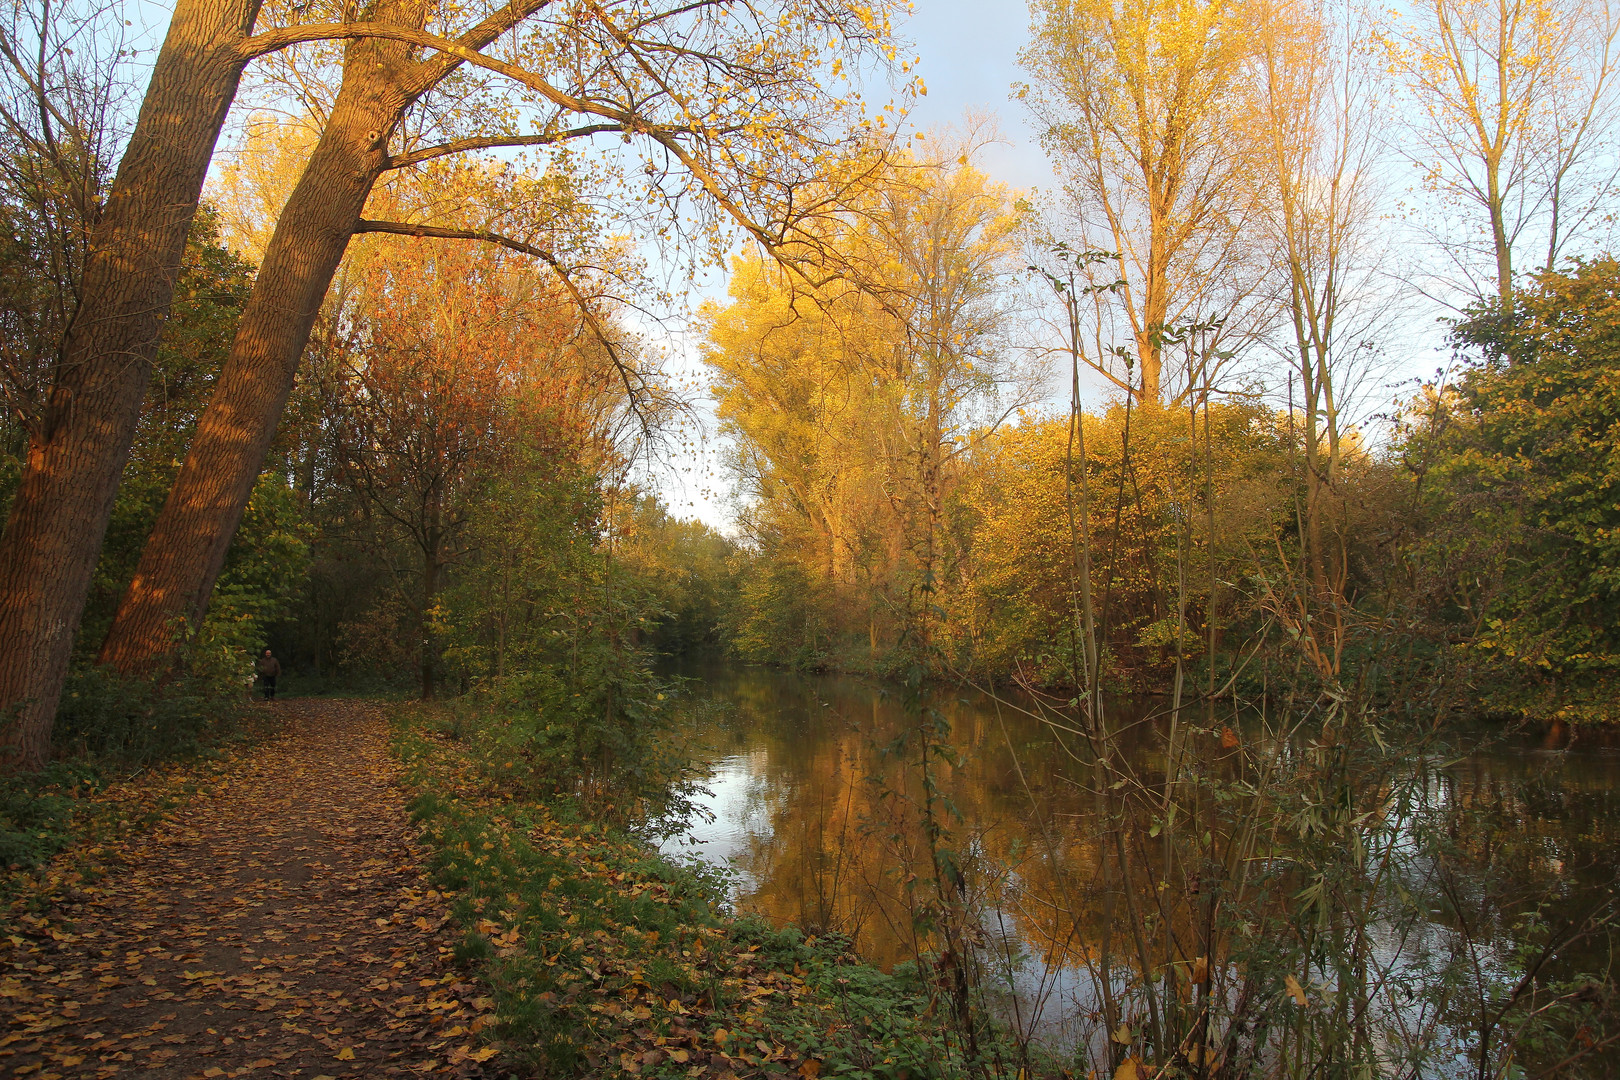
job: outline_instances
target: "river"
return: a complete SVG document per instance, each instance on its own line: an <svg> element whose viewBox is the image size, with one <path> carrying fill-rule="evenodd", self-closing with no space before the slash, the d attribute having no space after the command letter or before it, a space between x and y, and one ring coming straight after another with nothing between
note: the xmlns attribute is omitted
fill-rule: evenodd
<svg viewBox="0 0 1620 1080"><path fill-rule="evenodd" d="M710 774L688 833L665 841L665 851L729 870L735 909L817 932L835 930L848 934L866 959L885 968L914 960L932 946L917 929L920 898L932 868L916 753L896 742L914 724L893 690L859 678L805 675L725 663L686 671L701 709L690 733L692 758ZM1036 1037L1064 1041L1063 1024L1090 1006L1082 969L1086 918L1064 908L1061 877L1097 865L1098 848L1079 763L1066 755L1045 725L1017 709L971 692L949 691L933 701L948 730L933 776L940 844L971 855L981 874L995 879L983 909L981 949L1000 961L1020 1024ZM1464 801L1495 820L1515 842L1515 879L1569 908L1594 902L1613 888L1620 823L1620 746L1614 739L1556 731L1506 736L1482 731L1452 739L1453 751L1433 764L1444 799ZM1112 703L1122 724L1156 706L1144 700Z"/></svg>

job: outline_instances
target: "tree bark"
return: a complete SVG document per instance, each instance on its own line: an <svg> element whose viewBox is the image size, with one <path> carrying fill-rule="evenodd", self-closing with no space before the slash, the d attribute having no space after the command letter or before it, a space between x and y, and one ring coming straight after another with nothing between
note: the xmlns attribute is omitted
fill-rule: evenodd
<svg viewBox="0 0 1620 1080"><path fill-rule="evenodd" d="M252 31L260 0L179 0L134 129L93 236L82 282L82 303L66 336L51 396L41 423L30 435L26 465L0 543L0 709L9 715L0 755L8 768L38 769L48 758L51 729L95 564L143 402L152 363L211 156L245 64L234 47Z"/></svg>
<svg viewBox="0 0 1620 1080"><path fill-rule="evenodd" d="M435 482L422 535L423 570L420 621L420 654L419 659L420 693L422 701L431 700L435 694L436 653L432 620L442 566L441 551L443 536L441 491Z"/></svg>
<svg viewBox="0 0 1620 1080"><path fill-rule="evenodd" d="M325 296L375 182L388 165L387 142L409 106L425 89L415 46L375 39L359 39L347 46L342 84L326 127L278 221L219 381L101 650L100 660L125 673L141 670L173 651L182 633L198 626L295 381L298 364ZM372 22L420 28L425 18L424 0L395 0L382 4Z"/></svg>

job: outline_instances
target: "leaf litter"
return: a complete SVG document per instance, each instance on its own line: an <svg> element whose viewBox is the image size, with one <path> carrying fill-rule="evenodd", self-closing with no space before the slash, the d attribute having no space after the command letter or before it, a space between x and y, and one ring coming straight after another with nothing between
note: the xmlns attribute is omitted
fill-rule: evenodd
<svg viewBox="0 0 1620 1080"><path fill-rule="evenodd" d="M484 1076L500 1074L500 1049L479 1034L492 1025L493 1000L454 963L448 898L428 881L415 828L408 821L381 708L363 702L296 700L277 703L285 733L233 763L169 820L113 852L124 867L104 877L53 872L51 902L37 912L18 899L0 950L1 1073L30 1078L141 1076L167 1078L373 1076Z"/></svg>

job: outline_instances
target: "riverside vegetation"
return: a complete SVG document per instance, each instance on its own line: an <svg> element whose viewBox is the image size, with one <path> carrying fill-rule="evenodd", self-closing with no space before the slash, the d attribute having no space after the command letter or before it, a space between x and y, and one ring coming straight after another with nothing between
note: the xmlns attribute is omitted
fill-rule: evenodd
<svg viewBox="0 0 1620 1080"><path fill-rule="evenodd" d="M1392 14L1274 0L1128 4L1035 0L1017 88L1064 187L1046 198L1011 190L983 171L986 125L919 134L865 95L877 83L902 107L924 91L888 3L285 4L180 0L137 112L116 10L12 4L0 11L0 391L0 480L9 509L0 541L0 707L5 717L0 832L20 921L137 827L242 746L251 655L271 646L292 689L401 696L395 743L471 968L496 991L495 1036L532 1072L1149 1077L1596 1076L1611 1073L1620 1036L1611 960L1615 874L1518 834L1512 802L1456 797L1445 776L1463 721L1587 729L1616 719L1620 265L1609 255L1617 19L1593 0L1424 0ZM884 973L851 956L839 925L781 929L728 915L714 875L652 858L649 844L684 821L701 782L677 737L693 701L658 665L705 651L798 669L860 671L886 680L906 722L870 750L902 773L864 785L912 946ZM644 313L674 305L654 268L729 268L729 297L697 305L695 327L738 501L730 533L671 515L644 465L692 434L693 404ZM971 686L1039 727L1050 790L1039 790L1015 753L1028 845L1002 858L951 801L950 687ZM1039 1044L1016 1017L1017 957L995 957L987 920L1016 907L1046 913L1045 949L1079 958L1067 1041ZM1446 369L1391 396L1384 380L1429 299L1449 304ZM236 153L204 182L232 104Z"/></svg>

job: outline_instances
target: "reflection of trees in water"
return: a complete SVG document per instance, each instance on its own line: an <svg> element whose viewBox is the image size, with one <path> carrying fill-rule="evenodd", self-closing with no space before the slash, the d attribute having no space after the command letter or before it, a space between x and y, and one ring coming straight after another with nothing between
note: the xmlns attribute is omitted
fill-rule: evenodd
<svg viewBox="0 0 1620 1080"><path fill-rule="evenodd" d="M1562 898L1571 906L1596 899L1612 882L1620 808L1620 754L1552 755L1521 739L1449 761L1413 761L1406 820L1367 822L1395 843L1423 853L1402 863L1404 876L1378 887L1406 892L1367 937L1377 955L1379 1008L1406 1012L1398 1022L1439 1038L1434 1000L1420 1001L1424 979L1454 979L1463 987L1463 967L1482 960L1483 976L1500 980L1546 939L1548 920L1528 918L1542 898ZM908 721L899 702L853 680L796 678L766 671L731 669L718 676L713 690L737 707L721 738L763 754L750 796L756 828L736 860L752 884L738 905L778 921L851 934L866 957L884 966L914 959L935 947L923 931L928 856L917 760L883 753ZM949 752L937 770L940 789L960 813L944 840L961 858L981 959L996 969L988 982L1017 990L1001 1004L1024 1027L1046 1031L1092 1007L1086 968L1096 962L1101 888L1150 890L1164 877L1160 846L1141 828L1130 836L1126 864L1134 881L1100 881L1104 861L1084 771L1036 723L948 694L938 706L950 721ZM1252 869L1259 905L1245 916L1284 919L1286 903L1307 883L1286 861L1257 859ZM1542 972L1544 981L1600 961L1608 939L1599 935ZM1147 724L1127 747L1140 776L1162 775ZM1189 955L1180 969L1153 973L1165 992L1187 1000L1196 957ZM1167 908L1173 923L1185 923L1198 908L1189 902ZM1245 809L1236 802L1209 819L1217 830ZM1190 926L1160 926L1169 937L1193 939ZM1115 954L1113 971L1127 982L1131 965ZM1322 972L1317 985L1330 992L1336 975ZM1214 757L1219 743L1196 751ZM1466 1007L1456 994L1445 1007Z"/></svg>
<svg viewBox="0 0 1620 1080"><path fill-rule="evenodd" d="M729 673L714 690L734 703L741 723L731 736L765 748L771 765L751 790L751 819L763 812L770 828L752 832L735 863L755 885L738 899L739 907L785 922L849 933L872 961L886 965L914 958L932 945L916 933L917 885L930 863L919 812L922 794L918 760L884 753L908 721L899 703L858 682L832 679L809 681L756 669ZM1013 920L1012 935L1044 962L1059 955L1073 934L1071 912L1054 898L1070 893L1095 865L1097 843L1082 821L1089 808L1078 789L1062 776L1041 731L1026 723L1014 735L1033 794L1068 824L1060 852L1041 851L1030 843L1029 795L1020 783L998 721L985 710L949 698L937 705L950 721L950 750L937 782L957 812L946 824L984 899L1003 905L1003 921Z"/></svg>

